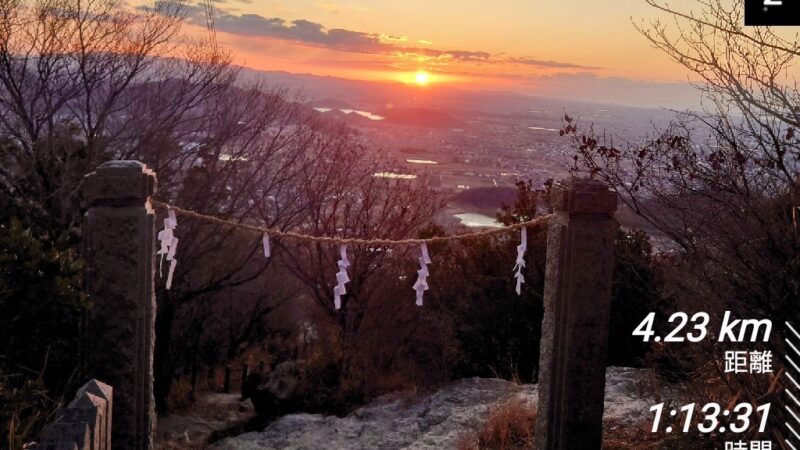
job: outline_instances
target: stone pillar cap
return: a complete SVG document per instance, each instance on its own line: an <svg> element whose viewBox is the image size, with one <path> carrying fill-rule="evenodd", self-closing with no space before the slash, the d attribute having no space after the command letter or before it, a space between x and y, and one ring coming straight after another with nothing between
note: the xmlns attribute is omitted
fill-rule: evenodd
<svg viewBox="0 0 800 450"><path fill-rule="evenodd" d="M95 171L85 176L84 195L90 206L139 206L154 194L156 185L156 177L153 171L148 169L143 163L136 161L114 160L100 164Z"/></svg>
<svg viewBox="0 0 800 450"><path fill-rule="evenodd" d="M86 408L99 409L103 407L107 402L107 400L93 394L85 392L83 394L77 397L70 402L68 406L70 408Z"/></svg>
<svg viewBox="0 0 800 450"><path fill-rule="evenodd" d="M609 188L607 184L597 180L582 178L574 178L554 183L551 193L551 203L555 212L571 215L578 214L592 214L612 217L616 211L617 203L617 194Z"/></svg>
<svg viewBox="0 0 800 450"><path fill-rule="evenodd" d="M88 382L77 391L76 396L77 397L81 396L84 393L88 393L104 399L108 401L112 400L113 392L113 388L110 386L102 382L95 379L92 379Z"/></svg>

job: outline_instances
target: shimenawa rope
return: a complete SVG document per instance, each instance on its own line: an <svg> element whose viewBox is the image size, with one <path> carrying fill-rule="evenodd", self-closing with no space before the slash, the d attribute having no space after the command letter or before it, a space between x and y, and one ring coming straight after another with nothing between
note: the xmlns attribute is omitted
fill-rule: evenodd
<svg viewBox="0 0 800 450"><path fill-rule="evenodd" d="M151 200L151 205L173 211L184 216L224 226L242 229L261 234L266 234L270 237L344 245L371 245L387 247L393 246L419 245L424 243L433 244L485 237L507 233L512 231L539 225L548 221L554 214L544 215L529 221L519 223L497 228L493 228L470 233L447 236L440 236L422 239L405 239L401 240L383 239L345 238L340 237L314 236L246 224L220 218L212 215L208 215L181 208L159 201Z"/></svg>

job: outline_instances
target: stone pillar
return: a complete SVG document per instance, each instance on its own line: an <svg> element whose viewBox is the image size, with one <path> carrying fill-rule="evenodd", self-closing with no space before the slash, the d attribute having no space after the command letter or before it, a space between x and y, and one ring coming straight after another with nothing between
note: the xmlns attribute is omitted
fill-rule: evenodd
<svg viewBox="0 0 800 450"><path fill-rule="evenodd" d="M86 177L85 194L89 207L84 219L84 256L87 264L86 289L93 304L86 326L87 348L84 356L86 369L91 377L102 380L114 388L112 437L114 449L129 450L152 449L155 415L153 389L153 363L155 304L154 284L155 252L155 215L148 201L155 191L155 175L141 163L133 161L112 161L100 165L97 170Z"/></svg>
<svg viewBox="0 0 800 450"><path fill-rule="evenodd" d="M614 259L614 240L618 226L613 217L616 208L617 196L602 183L586 180L575 180L555 184L550 199L556 215L550 222L548 233L544 303L538 387L539 401L535 441L537 450L600 450L602 441L602 418L604 406L605 368Z"/></svg>

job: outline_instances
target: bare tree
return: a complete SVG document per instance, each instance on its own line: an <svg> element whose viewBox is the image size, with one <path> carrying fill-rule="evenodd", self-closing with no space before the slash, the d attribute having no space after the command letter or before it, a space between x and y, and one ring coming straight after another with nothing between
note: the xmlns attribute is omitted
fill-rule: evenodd
<svg viewBox="0 0 800 450"><path fill-rule="evenodd" d="M300 175L300 185L308 211L301 229L316 236L330 236L401 239L415 236L423 226L430 222L441 205L437 197L418 179L391 178L396 169L394 164L379 152L356 145L345 145L346 141L323 142L316 148L314 159L321 163L304 167ZM289 268L307 287L312 298L337 329L343 346L343 370L347 371L360 327L370 314L382 314L380 310L387 310L380 298L387 297L386 286L395 284L404 258L410 254L418 256L419 248L385 248L378 246L351 247L347 249L352 265L348 270L350 281L340 311L334 308L333 293L339 248L315 243L296 247L284 260ZM412 298L411 279L408 283L408 297Z"/></svg>
<svg viewBox="0 0 800 450"><path fill-rule="evenodd" d="M738 277L727 277L730 290L716 290L722 296L750 300L742 303L762 312L778 313L785 310L799 294L791 274L797 263L797 242L792 213L800 202L800 146L796 132L800 94L791 70L800 42L786 39L772 30L760 27L744 28L740 6L730 6L718 0L702 1L700 13L681 12L652 0L647 0L651 5L672 15L676 22L671 27L657 20L639 29L651 42L701 78L699 85L706 106L700 111L690 111L679 114L670 126L660 130L642 143L619 146L592 133L579 134L572 119L568 118L564 131L576 137L575 170L602 177L618 190L626 204L701 262L712 262L717 277L735 273Z"/></svg>
<svg viewBox="0 0 800 450"><path fill-rule="evenodd" d="M578 127L572 118L566 117L563 132L573 137L576 148L573 171L604 179L618 191L624 203L677 245L677 251L662 257L672 268L668 273L676 310L710 312L716 321L726 309L746 317L798 318L796 305L800 298L800 246L796 217L800 200L800 143L796 132L800 118L800 100L794 63L800 51L800 41L767 27L743 27L742 4L715 0L700 0L696 11L683 11L656 0L645 1L671 18L669 22L656 20L636 26L649 41L691 72L704 101L702 110L679 113L671 124L637 143L620 143ZM764 392L754 380L738 381L729 376L704 353L697 359L699 370L711 370L735 392L744 391L747 399L756 402Z"/></svg>
<svg viewBox="0 0 800 450"><path fill-rule="evenodd" d="M80 197L83 175L105 160L114 158L142 160L157 172L159 179L158 199L235 222L261 224L275 228L324 235L407 237L431 218L437 203L419 182L380 179L373 175L393 168L385 156L360 146L353 131L325 121L283 89L241 82L228 54L183 37L181 2L156 2L154 7L132 10L119 0L0 0L0 193L0 205L35 227L41 236L70 232L73 244L79 239ZM291 281L283 289L240 295L269 280L274 260L295 261L289 265L321 307L345 329L357 329L363 313L356 311L376 295L376 286L366 283L389 253L372 249L356 249L353 290L347 301L350 320L330 307L332 249L319 248L298 258L260 258L259 237L222 226L182 218L179 229L178 266L171 291L159 286L156 331L156 398L163 411L175 372L183 370L193 351L214 337L210 330L226 330L225 358L236 357L263 329L266 315L299 292ZM299 260L316 262L307 269ZM276 242L276 255L280 255L282 242Z"/></svg>
<svg viewBox="0 0 800 450"><path fill-rule="evenodd" d="M189 119L196 119L188 113L215 92L218 86L229 84L236 75L226 54L206 49L181 37L181 9L178 3L158 2L155 8L134 11L118 0L38 0L31 2L19 0L3 0L0 4L0 137L4 144L0 174L0 192L16 214L49 227L67 229L76 225L80 217L78 202L82 176L104 160L132 156L144 145L161 145L153 140L174 132ZM149 116L132 116L142 112L142 102L148 106ZM147 86L147 96L141 96L143 86Z"/></svg>

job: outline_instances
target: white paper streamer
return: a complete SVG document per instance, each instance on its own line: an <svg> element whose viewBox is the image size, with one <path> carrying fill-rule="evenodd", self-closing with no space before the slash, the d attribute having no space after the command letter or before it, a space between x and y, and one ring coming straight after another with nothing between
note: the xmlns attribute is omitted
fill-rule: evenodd
<svg viewBox="0 0 800 450"><path fill-rule="evenodd" d="M521 229L520 243L517 247L517 254L516 263L514 267L516 282L516 293L521 296L521 289L522 285L525 281L523 276L522 271L525 266L525 262L524 257L526 251L527 245L527 238L526 228Z"/></svg>
<svg viewBox="0 0 800 450"><path fill-rule="evenodd" d="M167 224L169 229L175 229L177 226L177 219L175 211L173 209L169 209L168 212L168 218L164 220L166 220L165 224Z"/></svg>
<svg viewBox="0 0 800 450"><path fill-rule="evenodd" d="M160 242L160 248L158 252L160 256L159 271L160 276L164 276L162 270L164 257L166 254L166 260L170 263L168 273L166 284L166 288L168 291L171 287L174 272L177 261L175 258L177 246L179 239L174 234L174 229L177 228L177 218L174 210L168 209L168 217L164 219L164 229L158 233L158 238Z"/></svg>
<svg viewBox="0 0 800 450"><path fill-rule="evenodd" d="M341 296L346 294L345 284L350 281L350 280L347 274L347 268L350 264L347 255L346 245L342 245L340 249L340 259L337 263L339 270L336 275L337 285L334 289L334 299L335 309L337 310L341 309Z"/></svg>
<svg viewBox="0 0 800 450"><path fill-rule="evenodd" d="M176 250L179 240L177 237L173 236L171 240L171 243L168 250L166 258L167 258L167 261L174 261L175 259Z"/></svg>
<svg viewBox="0 0 800 450"><path fill-rule="evenodd" d="M416 305L421 306L423 305L423 297L424 291L429 289L429 286L427 282L427 277L430 275L427 267L431 262L426 244L423 242L421 245L421 255L419 259L420 263L420 270L417 271L418 277L412 288L416 291Z"/></svg>
<svg viewBox="0 0 800 450"><path fill-rule="evenodd" d="M162 230L158 233L158 239L160 242L160 248L157 254L160 255L159 262L159 275L163 277L163 270L162 272L163 262L163 258L169 251L170 246L173 238L173 234L172 229L166 228ZM166 219L165 222L166 225Z"/></svg>
<svg viewBox="0 0 800 450"><path fill-rule="evenodd" d="M423 242L421 245L421 251L422 257L424 261L424 264L431 264L431 260L429 256L428 250L426 244Z"/></svg>
<svg viewBox="0 0 800 450"><path fill-rule="evenodd" d="M270 245L269 235L265 232L262 237L262 242L264 254L265 259L266 258L270 258L271 254Z"/></svg>
<svg viewBox="0 0 800 450"><path fill-rule="evenodd" d="M170 264L168 274L166 282L166 289L168 290L171 288L173 277L174 272L177 261L176 259L169 260Z"/></svg>

